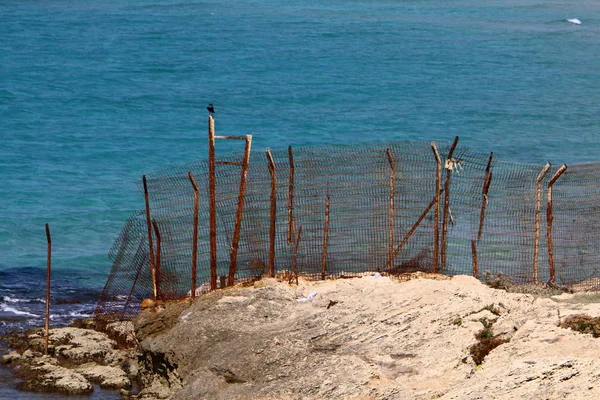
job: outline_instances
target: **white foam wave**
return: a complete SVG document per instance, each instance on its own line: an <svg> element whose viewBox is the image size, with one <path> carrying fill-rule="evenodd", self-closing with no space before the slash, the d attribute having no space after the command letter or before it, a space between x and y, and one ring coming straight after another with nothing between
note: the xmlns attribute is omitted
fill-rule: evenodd
<svg viewBox="0 0 600 400"><path fill-rule="evenodd" d="M16 308L8 306L8 305L0 303L0 311L10 312L15 314L18 315L22 315L34 317L40 317L39 315L16 309Z"/></svg>
<svg viewBox="0 0 600 400"><path fill-rule="evenodd" d="M3 296L3 301L11 303L17 303L22 302L26 303L31 302L45 302L45 300L41 298L37 298L33 299L29 298L18 298L7 296Z"/></svg>
<svg viewBox="0 0 600 400"><path fill-rule="evenodd" d="M8 296L3 296L3 300L7 302L15 303L16 302L20 302L24 301L24 299L12 298Z"/></svg>
<svg viewBox="0 0 600 400"><path fill-rule="evenodd" d="M566 21L567 21L574 24L580 25L581 23L581 21L577 18L572 18L570 19L566 19Z"/></svg>
<svg viewBox="0 0 600 400"><path fill-rule="evenodd" d="M84 318L88 318L93 316L94 315L85 313L79 312L74 311L76 312L70 312L69 315L71 317Z"/></svg>

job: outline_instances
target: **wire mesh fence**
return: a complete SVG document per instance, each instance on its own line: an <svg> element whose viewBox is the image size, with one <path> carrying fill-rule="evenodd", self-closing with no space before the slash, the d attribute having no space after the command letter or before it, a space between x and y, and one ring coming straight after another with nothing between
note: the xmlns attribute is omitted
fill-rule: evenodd
<svg viewBox="0 0 600 400"><path fill-rule="evenodd" d="M548 184L559 167L553 167L541 177L544 166L504 162L489 155L446 144L439 148L440 166L430 143L379 143L271 150L271 168L267 154L254 152L248 171L235 274L236 281L250 280L273 273L287 276L302 275L313 279L359 275L371 271L393 274L421 271L449 274L503 274L516 283L548 282L592 290L600 289L599 251L600 193L595 172L600 164L571 165L552 185L553 201L551 208L547 198ZM153 296L152 265L156 268L157 298L181 298L210 288L209 162L205 160L146 175L149 215L158 229L160 244L143 211L132 215L109 254L114 263L96 312L96 316L127 317L136 314L141 299ZM240 192L240 167L243 151L219 156L221 163L216 166L216 272L220 286L225 285L231 262L235 221ZM200 196L197 224L196 282L193 281L194 190L189 177L190 173L198 183ZM548 242L553 248L553 263L548 255ZM438 186L438 168L442 171Z"/></svg>

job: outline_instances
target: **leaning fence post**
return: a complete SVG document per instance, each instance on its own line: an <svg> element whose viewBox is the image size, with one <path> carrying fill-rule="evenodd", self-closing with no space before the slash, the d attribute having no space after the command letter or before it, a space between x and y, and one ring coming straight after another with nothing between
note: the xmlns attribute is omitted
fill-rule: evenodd
<svg viewBox="0 0 600 400"><path fill-rule="evenodd" d="M393 253L388 259L387 264L386 262L386 267L389 267L390 272L392 272L392 261L397 255L410 238L415 231L434 205L436 201L436 197L434 197L415 223L413 225L396 248Z"/></svg>
<svg viewBox="0 0 600 400"><path fill-rule="evenodd" d="M436 178L435 201L434 229L434 239L433 262L433 273L439 273L439 226L440 204L441 175L441 160L436 144L432 140L431 145L436 161Z"/></svg>
<svg viewBox="0 0 600 400"><path fill-rule="evenodd" d="M452 157L457 145L459 138L460 137L456 136L447 156L447 163L451 165L447 165L446 166L447 171L444 189L445 192L444 197L443 224L442 236L441 253L441 265L443 268L446 266L447 252L447 246L448 214L450 195L449 191L450 185L450 181L452 170L451 166Z"/></svg>
<svg viewBox="0 0 600 400"><path fill-rule="evenodd" d="M245 149L244 156L242 163L242 169L241 173L237 208L235 218L233 238L232 240L230 256L230 264L228 280L228 286L233 286L234 282L237 265L237 256L240 236L241 226L245 196L248 170L252 139L252 135L246 135Z"/></svg>
<svg viewBox="0 0 600 400"><path fill-rule="evenodd" d="M288 224L287 243L290 244L292 243L293 219L293 210L294 184L294 173L295 175L294 161L292 149L292 145L288 147L289 169L289 185L288 208Z"/></svg>
<svg viewBox="0 0 600 400"><path fill-rule="evenodd" d="M199 197L199 189L196 181L191 171L188 172L188 177L192 185L194 191L193 232L192 255L192 266L191 289L191 296L193 300L195 298L195 294L197 283L197 257L198 239Z"/></svg>
<svg viewBox="0 0 600 400"><path fill-rule="evenodd" d="M322 262L322 270L321 277L324 281L327 273L327 253L328 239L329 227L330 205L330 196L328 191L326 197L325 212L324 235L323 241Z"/></svg>
<svg viewBox="0 0 600 400"><path fill-rule="evenodd" d="M276 212L277 190L276 169L276 165L269 149L267 147L266 152L266 156L268 160L268 165L271 178L270 210L270 230L269 235L270 239L269 244L269 275L273 278L275 269L275 250L276 228Z"/></svg>
<svg viewBox="0 0 600 400"><path fill-rule="evenodd" d="M547 235L548 247L549 259L550 281L553 285L555 282L555 273L554 256L552 236L553 211L552 208L552 187L555 182L567 169L567 165L563 164L556 172L552 177L548 183L548 195L547 218Z"/></svg>
<svg viewBox="0 0 600 400"><path fill-rule="evenodd" d="M491 152L488 161L485 172L484 181L482 189L482 202L480 214L478 234L477 235L477 240L480 240L481 238L484 222L486 208L488 203L488 194L492 179L493 175L490 170L491 169L491 165L493 158L493 152Z"/></svg>
<svg viewBox="0 0 600 400"><path fill-rule="evenodd" d="M160 283L161 261L161 237L157 222L153 218L152 223L156 238L156 242L157 251L156 249L155 271L156 287L157 293L156 297L160 299Z"/></svg>
<svg viewBox="0 0 600 400"><path fill-rule="evenodd" d="M49 354L48 353L49 329L50 305L50 292L51 270L51 238L49 226L46 222L45 226L47 241L47 265L46 284L46 288L45 321L45 336L44 343L45 355Z"/></svg>
<svg viewBox="0 0 600 400"><path fill-rule="evenodd" d="M532 280L534 284L538 282L538 268L539 246L540 225L541 191L541 185L544 178L548 172L552 164L547 163L542 170L538 175L536 181L536 195L535 218L534 245L533 264L533 273Z"/></svg>
<svg viewBox="0 0 600 400"><path fill-rule="evenodd" d="M150 213L149 198L147 182L146 175L143 175L143 181L144 193L146 209L146 219L148 234L148 239L150 260L151 278L152 279L153 293L155 300L157 297L157 289L156 280L155 263L153 246L152 233L152 226Z"/></svg>
<svg viewBox="0 0 600 400"><path fill-rule="evenodd" d="M292 271L295 275L296 286L297 284L298 286L298 273L297 254L300 241L301 240L302 226L300 226L296 235L293 249L292 258ZM295 229L295 224L293 220L292 223L292 228Z"/></svg>
<svg viewBox="0 0 600 400"><path fill-rule="evenodd" d="M395 208L394 204L395 200L395 165L389 148L387 148L386 151L388 162L390 166L389 189L389 205L388 228L388 259L392 259L393 250L394 244L394 226ZM391 269L391 265L394 263L390 263L390 271Z"/></svg>
<svg viewBox="0 0 600 400"><path fill-rule="evenodd" d="M210 241L210 290L217 290L217 245L216 222L216 188L215 165L215 142L214 121L213 117L209 115L208 118L208 145L209 161L208 165L209 173L209 219Z"/></svg>
<svg viewBox="0 0 600 400"><path fill-rule="evenodd" d="M472 257L473 271L473 277L477 279L478 279L478 266L477 253L476 242L475 240L471 240Z"/></svg>

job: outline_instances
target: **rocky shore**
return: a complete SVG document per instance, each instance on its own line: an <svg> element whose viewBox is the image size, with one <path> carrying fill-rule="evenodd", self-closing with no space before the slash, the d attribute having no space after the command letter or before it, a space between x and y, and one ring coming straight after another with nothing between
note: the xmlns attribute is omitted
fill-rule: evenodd
<svg viewBox="0 0 600 400"><path fill-rule="evenodd" d="M0 361L11 369L16 377L21 381L18 386L20 390L37 392L60 393L70 395L89 395L93 389L92 384L99 384L102 389L120 390L127 395L138 375L137 362L137 353L131 343L121 343L121 347L112 337L119 337L129 330L131 340L133 340L133 323L118 322L107 326L104 333L91 329L72 327L51 329L49 333L48 355L44 355L44 329L36 329L21 333L14 333L4 338L13 351L3 356Z"/></svg>
<svg viewBox="0 0 600 400"><path fill-rule="evenodd" d="M547 291L536 295L493 289L470 277L460 276L452 278L437 276L401 282L376 275L360 278L310 282L301 280L297 286L266 278L249 287L235 287L204 294L195 301L145 302L143 311L131 322L106 326L107 334L78 327L51 330L49 356L43 356L43 338L39 330L11 339L15 351L3 357L2 362L9 365L22 380L21 389L79 394L90 393L92 383L122 391L123 397L133 399L205 399L209 400L252 399L279 400L354 399L595 399L600 395L600 294L589 293L556 295Z"/></svg>

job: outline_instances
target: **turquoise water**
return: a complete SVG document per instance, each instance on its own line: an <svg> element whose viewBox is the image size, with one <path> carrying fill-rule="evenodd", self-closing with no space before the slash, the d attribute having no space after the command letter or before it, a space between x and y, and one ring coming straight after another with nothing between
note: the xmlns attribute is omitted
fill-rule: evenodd
<svg viewBox="0 0 600 400"><path fill-rule="evenodd" d="M24 274L40 275L31 284L43 283L46 249L44 223L50 223L53 243L53 266L86 293L100 290L111 266L106 254L130 212L144 207L135 183L145 173L206 157L206 104L215 104L217 133L254 135L253 150L362 141L449 140L459 134L462 145L512 161L566 163L600 160L600 2L593 0L480 0L408 1L224 0L218 1L0 0L0 272L0 315L10 315L9 308L36 314L25 302L10 302L4 298L32 298L27 287L18 285ZM91 302L85 299L80 313L90 312ZM233 150L228 143L218 143L222 151ZM568 22L568 17L581 19L581 26Z"/></svg>
<svg viewBox="0 0 600 400"><path fill-rule="evenodd" d="M110 266L105 254L129 213L144 206L134 182L144 173L206 157L206 103L215 103L218 132L230 134L253 133L253 149L360 141L407 140L449 140L458 134L464 146L494 152L506 159L530 162L579 162L600 160L600 53L595 50L600 40L600 3L595 1L473 0L435 1L193 1L0 1L0 203L2 207L0 227L0 269L45 266L45 222L49 223L53 234L55 268L73 269L93 276L94 283L102 281ZM566 22L567 17L581 19L581 26Z"/></svg>

